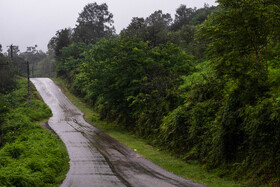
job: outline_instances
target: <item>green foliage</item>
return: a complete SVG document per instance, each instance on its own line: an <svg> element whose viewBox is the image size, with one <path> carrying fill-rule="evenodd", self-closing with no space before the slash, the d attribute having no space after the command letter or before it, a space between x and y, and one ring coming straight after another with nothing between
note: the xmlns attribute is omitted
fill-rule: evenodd
<svg viewBox="0 0 280 187"><path fill-rule="evenodd" d="M175 19L173 24L172 24L171 28L173 31L177 31L181 29L183 26L188 25L199 25L203 23L211 13L215 11L215 7L214 6L210 7L209 6L208 4L205 4L204 7L199 9L195 8L187 8L187 6L185 5L180 5L180 7L176 9Z"/></svg>
<svg viewBox="0 0 280 187"><path fill-rule="evenodd" d="M138 153L147 159L167 170L185 178L210 186L218 186L222 187L243 186L235 182L232 178L226 177L221 178L217 169L211 172L208 171L196 161L188 161L186 162L178 157L178 154L174 155L171 151L162 150L162 148L151 145L151 141L137 136L133 133L125 129L117 124L104 121L98 120L99 115L92 108L83 98L76 96L67 89L67 85L66 81L60 78L55 78L54 80L56 84L60 87L64 94L70 99L72 103L80 109L84 114L85 120L89 122L97 127L101 130L122 143Z"/></svg>
<svg viewBox="0 0 280 187"><path fill-rule="evenodd" d="M66 47L61 50L61 55L59 60L57 60L56 65L56 69L58 76L65 76L70 81L75 74L76 70L77 71L83 57L82 53L89 48L90 44L88 47L86 44L82 43L73 43L67 47Z"/></svg>
<svg viewBox="0 0 280 187"><path fill-rule="evenodd" d="M255 1L220 1L220 10L214 14L200 27L202 36L206 37L210 42L208 50L211 61L209 74L206 74L197 67L198 71L191 76L184 78L186 82L181 88L185 97L185 104L180 106L164 118L160 134L164 145L177 152L181 152L187 159L198 159L209 168L221 167L225 169L225 173L232 172L236 178L250 179L253 186L262 183L279 183L279 171L273 163L279 163L279 152L275 147L279 146L279 124L278 119L279 107L277 102L279 97L277 93L279 89L278 78L279 71L278 62L279 51L277 51L279 41L270 41L276 35L271 24L273 19L267 16L274 14L278 3L271 1L264 2L267 7L263 4ZM204 72L209 66L203 66ZM185 130L186 135L180 133Z"/></svg>
<svg viewBox="0 0 280 187"><path fill-rule="evenodd" d="M27 61L32 64L36 63L44 59L45 57L46 59L46 55L43 51L35 49L39 46L35 45L33 48L33 46L27 47L27 50L19 55L19 56Z"/></svg>
<svg viewBox="0 0 280 187"><path fill-rule="evenodd" d="M275 34L275 29L278 27L272 26L279 21L277 21L277 16L271 18L271 16L276 10L279 3L272 1L263 1L263 3L249 0L250 1L237 1L235 2L225 0L219 1L220 5L220 11L215 12L214 16L211 16L201 27L202 35L210 40L211 44L209 47L209 54L214 59L216 68L219 74L223 75L227 73L227 77L236 79L246 72L263 76L263 72L267 69L267 48L271 43L272 39Z"/></svg>
<svg viewBox="0 0 280 187"><path fill-rule="evenodd" d="M170 14L165 14L160 10L155 12L145 19L136 17L132 18L131 22L127 28L121 31L121 37L137 37L144 41L149 41L151 45L156 46L163 44L169 41L175 43L181 47L185 48L187 44L193 42L195 34L194 33L194 25L199 25L206 20L207 16L214 12L215 7L210 7L206 4L204 8L198 9L187 8L185 5L182 5L177 9L174 22L173 23ZM193 44L189 46L187 50L190 51Z"/></svg>
<svg viewBox="0 0 280 187"><path fill-rule="evenodd" d="M208 4L204 4L204 7L199 9L195 10L192 16L192 18L190 22L191 25L198 25L202 24L206 19L207 21L208 15L209 17L212 13L217 11L215 6L211 6L211 8Z"/></svg>
<svg viewBox="0 0 280 187"><path fill-rule="evenodd" d="M218 98L221 97L219 90L220 82L213 77L213 71L209 65L209 61L196 65L196 72L191 75L184 77L184 83L180 88L183 98L185 98L185 103L171 112L164 118L160 128L160 137L161 143L169 149L179 153L183 154L185 159L205 159L205 157L211 149L209 144L212 134L212 120L214 120L216 111L218 109L219 103Z"/></svg>
<svg viewBox="0 0 280 187"><path fill-rule="evenodd" d="M56 36L52 37L48 44L48 50L55 54L55 56L58 60L61 56L61 51L63 47L66 47L71 44L71 38L72 33L71 29L68 28L62 29L56 32Z"/></svg>
<svg viewBox="0 0 280 187"><path fill-rule="evenodd" d="M189 25L193 16L193 15L195 11L195 9L185 7L187 6L185 5L180 5L180 6L176 11L175 18L174 22L172 26L172 30L176 31L180 29L181 27L185 25Z"/></svg>
<svg viewBox="0 0 280 187"><path fill-rule="evenodd" d="M140 38L144 38L145 33L145 29L146 25L145 20L144 18L133 17L130 24L129 24L127 28L122 30L120 34L123 37L135 37L133 36Z"/></svg>
<svg viewBox="0 0 280 187"><path fill-rule="evenodd" d="M14 88L15 86L15 77L16 73L15 69L10 63L8 58L6 57L1 53L0 54L0 93L4 93Z"/></svg>
<svg viewBox="0 0 280 187"><path fill-rule="evenodd" d="M7 94L1 96L1 102L0 113L3 137L3 146L0 150L0 186L58 186L64 177L68 169L68 158L66 149L60 139L55 135L49 131L45 130L39 125L41 121L51 116L51 111L42 101L37 99L39 97L33 86L32 89L32 101L30 107L27 102L26 85L26 80L22 79L17 79L17 88L13 91Z"/></svg>
<svg viewBox="0 0 280 187"><path fill-rule="evenodd" d="M215 8L206 6L202 9L189 9L185 6L179 7L173 26L171 22L170 15L157 11L147 18L133 18L131 24L117 37L101 41L93 45L80 44L76 43L62 50L63 58L59 63L73 91L97 109L102 119L112 120L138 135L148 138L152 143L170 150L187 160L198 160L208 169L220 168L221 176L230 174L237 179L249 181L249 185L255 186L265 184L279 186L280 171L278 167L280 161L279 144L279 105L280 101L279 30L279 1L265 0L261 1L245 0L232 1L228 0L218 0L219 6ZM193 54L198 61L184 51ZM204 54L206 47L208 58Z"/></svg>
<svg viewBox="0 0 280 187"><path fill-rule="evenodd" d="M166 43L168 41L168 37L167 34L169 30L170 26L172 22L172 19L170 14L165 14L160 10L153 12L149 17L145 19L141 18L137 18L137 17L133 18L131 22L127 28L122 30L121 35L122 38L129 37L137 37L141 39L143 41L149 41L150 45L155 46Z"/></svg>
<svg viewBox="0 0 280 187"><path fill-rule="evenodd" d="M179 30L170 32L168 34L169 41L179 46L186 51L191 54L197 59L202 59L206 57L205 52L209 41L200 39L196 36L198 32L198 28L197 26L187 25L183 25Z"/></svg>
<svg viewBox="0 0 280 187"><path fill-rule="evenodd" d="M75 29L74 32L73 38L75 42L82 42L87 44L91 43L95 43L99 40L104 37L112 36L115 32L115 30L113 24L114 23L113 18L113 14L108 11L108 7L106 3L101 4L99 5L96 3L90 3L85 6L83 10L79 15L77 22L78 24Z"/></svg>
<svg viewBox="0 0 280 187"><path fill-rule="evenodd" d="M50 54L48 54L44 59L36 63L32 64L31 65L31 77L55 77L56 73L56 65L54 56L53 56Z"/></svg>
<svg viewBox="0 0 280 187"><path fill-rule="evenodd" d="M35 186L58 185L60 181L56 181L58 177L57 175L67 170L67 160L64 159L68 157L67 156L66 151L64 147L58 147L62 145L61 144L56 136L50 133L46 133L45 130L37 128L38 129L26 131L21 135L17 137L17 140L11 143L7 144L1 149L0 154L1 159L0 164L0 182L1 186ZM65 152L60 152L62 148Z"/></svg>
<svg viewBox="0 0 280 187"><path fill-rule="evenodd" d="M159 125L163 116L171 109L175 107L180 100L176 95L176 89L179 85L181 80L180 75L186 74L192 70L192 57L183 52L176 46L170 43L157 47L151 48L147 42L143 42L137 39L113 39L109 40L104 40L98 43L82 54L83 57L76 56L71 56L65 60L63 68L69 72L68 74L73 82L72 88L77 93L85 97L88 101L96 106L99 110L102 118L117 120L131 129L136 128L140 135L148 136L152 134L152 129L156 129ZM71 50L71 46L64 49L65 52ZM153 122L148 120L153 116Z"/></svg>

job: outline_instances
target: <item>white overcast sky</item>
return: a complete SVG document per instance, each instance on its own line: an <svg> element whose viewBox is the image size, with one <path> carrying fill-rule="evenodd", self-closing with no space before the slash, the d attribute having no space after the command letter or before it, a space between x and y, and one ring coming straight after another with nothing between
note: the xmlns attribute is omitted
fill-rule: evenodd
<svg viewBox="0 0 280 187"><path fill-rule="evenodd" d="M86 4L94 2L97 2L98 4L105 3L109 6L109 10L114 16L114 25L118 34L123 28L127 27L133 17L142 17L146 18L156 10L161 10L165 13L170 13L174 18L175 11L181 4L185 4L188 7L194 8L195 7L200 8L204 6L204 2L210 5L217 5L214 0L97 0L93 1L87 0L0 0L0 44L2 44L4 52L9 44L19 45L21 52L25 51L27 46L33 46L37 44L39 49L46 51L49 40L55 35L56 31L61 29L75 26L78 15Z"/></svg>

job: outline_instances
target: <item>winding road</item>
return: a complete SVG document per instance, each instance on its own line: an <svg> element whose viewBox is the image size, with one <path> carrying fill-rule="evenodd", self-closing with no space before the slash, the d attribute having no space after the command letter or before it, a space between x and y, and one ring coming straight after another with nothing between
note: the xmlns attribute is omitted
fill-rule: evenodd
<svg viewBox="0 0 280 187"><path fill-rule="evenodd" d="M184 179L172 173L165 170L144 158L138 154L85 121L83 117L83 113L76 108L60 90L50 78L32 78L31 80L39 92L46 104L51 108L53 115L48 122L49 125L62 140L65 144L70 158L70 169L61 187L89 187L94 186L115 187L124 186L147 187L167 187L171 186L198 187L204 187L204 185L196 183L192 181Z"/></svg>

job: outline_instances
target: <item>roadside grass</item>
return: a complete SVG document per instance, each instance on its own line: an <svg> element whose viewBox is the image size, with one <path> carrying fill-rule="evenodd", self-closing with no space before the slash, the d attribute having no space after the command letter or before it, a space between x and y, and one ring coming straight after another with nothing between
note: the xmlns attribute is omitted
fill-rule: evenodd
<svg viewBox="0 0 280 187"><path fill-rule="evenodd" d="M0 149L0 186L59 186L64 179L69 169L69 160L66 148L61 140L49 130L43 129L40 125L47 120L52 115L51 111L43 101L33 85L31 91L32 95L31 106L28 105L27 99L27 85L25 79L18 77L17 80L17 88L8 94L2 96L1 103L6 109L5 114L1 117L2 121L3 145Z"/></svg>
<svg viewBox="0 0 280 187"><path fill-rule="evenodd" d="M218 170L208 171L204 168L196 161L190 161L186 162L177 158L169 152L152 146L145 140L122 128L115 124L104 121L99 120L98 114L94 111L90 105L85 102L82 98L77 97L69 91L67 87L67 83L63 79L59 78L54 78L53 81L59 86L62 91L76 107L80 109L84 114L85 120L93 125L97 127L112 137L116 139L149 160L167 170L185 178L197 182L205 184L209 186L222 187L230 187L245 186L237 183L231 178L221 177L218 176L221 171Z"/></svg>

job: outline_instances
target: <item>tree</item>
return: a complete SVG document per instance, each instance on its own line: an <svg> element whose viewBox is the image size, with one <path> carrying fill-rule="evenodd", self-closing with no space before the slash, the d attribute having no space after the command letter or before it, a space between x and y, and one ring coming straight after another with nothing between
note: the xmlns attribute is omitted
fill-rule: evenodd
<svg viewBox="0 0 280 187"><path fill-rule="evenodd" d="M217 78L223 83L223 95L222 106L217 114L217 118L215 122L220 129L217 131L216 146L220 148L215 151L215 158L224 158L226 162L236 158L238 150L247 149L247 147L242 147L247 134L247 136L257 137L271 139L268 141L259 141L251 142L252 145L257 146L262 142L266 142L262 145L272 145L271 141L275 141L266 132L267 125L255 122L264 119L269 122L270 117L263 117L266 115L271 115L271 110L258 119L252 117L250 123L245 122L253 112L245 114L251 107L258 110L264 106L258 105L267 96L269 88L268 73L267 52L269 48L273 47L275 41L270 40L276 35L279 35L279 1L263 0L258 1L250 0L240 0L236 1L226 0L219 0L218 11L213 14L201 25L201 34L209 40L210 44L208 50L209 57L211 58L213 67L217 74ZM271 121L271 125L278 131L277 127ZM252 146L254 154L254 160L256 156L254 147ZM261 155L269 150L261 151ZM254 128L259 130L249 131ZM246 125L251 123L253 126ZM267 106L269 102L265 101Z"/></svg>
<svg viewBox="0 0 280 187"><path fill-rule="evenodd" d="M33 64L38 62L46 57L46 55L43 51L39 50L37 50L37 45L33 46L31 46L27 47L26 51L25 52L20 54L20 57L24 58L27 61L31 63L33 63Z"/></svg>
<svg viewBox="0 0 280 187"><path fill-rule="evenodd" d="M70 28L67 28L60 30L56 32L56 36L52 37L48 44L48 49L50 53L53 52L58 59L61 55L61 49L65 47L66 47L71 44L72 36L72 29Z"/></svg>
<svg viewBox="0 0 280 187"><path fill-rule="evenodd" d="M211 6L211 8L208 4L204 4L204 6L205 7L198 9L193 13L192 18L190 22L191 25L199 25L203 23L212 12L215 12L216 8L215 6Z"/></svg>
<svg viewBox="0 0 280 187"><path fill-rule="evenodd" d="M16 69L17 73L17 74L22 75L26 74L27 73L26 66L24 59L23 60L20 56L20 53L19 46L13 45L9 46L7 46L8 50L7 51L7 56L11 58L12 58L12 62L11 63L13 68L11 69Z"/></svg>
<svg viewBox="0 0 280 187"><path fill-rule="evenodd" d="M146 25L146 32L144 36L144 41L150 41L152 46L156 46L160 44L162 44L168 41L167 36L172 20L171 15L167 13L168 14L163 14L161 10L157 10L159 11L156 11L148 17L147 17L145 21Z"/></svg>
<svg viewBox="0 0 280 187"><path fill-rule="evenodd" d="M84 59L80 60L78 64L74 58L69 58L65 67L73 76L72 80L74 80L72 87L80 96L84 96L90 103L94 104L100 112L101 118L106 118L112 120L116 120L132 130L136 126L141 134L148 136L153 134L152 129L159 125L163 116L179 101L175 93L180 80L180 76L191 71L192 57L183 52L179 47L169 42L159 46L151 47L148 42L144 42L137 38L127 38L121 39L117 38L113 40L102 40L83 53Z"/></svg>
<svg viewBox="0 0 280 187"><path fill-rule="evenodd" d="M254 75L260 76L265 69L267 69L267 46L272 43L272 35L278 35L276 31L280 26L274 23L279 23L278 16L279 18L279 13L275 13L280 6L276 2L267 0L263 1L254 1L250 0L244 1L238 0L240 1L219 0L220 6L219 4L220 11L216 12L209 20L205 22L201 28L204 37L208 38L211 43L209 50L210 57L215 58L216 69L222 74L229 74L233 77L238 78L242 74L239 70L246 67L248 71L254 70Z"/></svg>
<svg viewBox="0 0 280 187"><path fill-rule="evenodd" d="M170 28L171 23L172 19L170 14L163 14L161 10L158 10L145 19L143 18L134 17L129 25L126 29L122 30L121 35L123 37L132 37L134 36L139 38L143 41L149 41L151 46L157 46L165 43L169 40L167 34Z"/></svg>
<svg viewBox="0 0 280 187"><path fill-rule="evenodd" d="M174 22L172 26L172 30L176 31L180 29L183 25L189 25L195 11L196 11L196 7L195 9L185 7L187 6L185 5L180 5L180 6L176 11L175 18Z"/></svg>
<svg viewBox="0 0 280 187"><path fill-rule="evenodd" d="M12 46L7 46L8 48L7 53L8 51L8 56L11 57L15 57L19 55L20 53L19 46L11 45Z"/></svg>
<svg viewBox="0 0 280 187"><path fill-rule="evenodd" d="M79 15L78 20L77 18L77 23L74 34L74 41L79 42L83 42L88 44L91 43L96 43L99 39L104 37L113 35L115 33L115 29L113 25L114 21L113 20L113 14L108 11L108 7L106 3L99 5L96 3L90 3L85 6L83 10Z"/></svg>
<svg viewBox="0 0 280 187"><path fill-rule="evenodd" d="M170 41L176 44L181 47L186 48L187 48L188 44L189 44L194 41L195 35L196 29L197 31L196 27L189 25L184 25L177 31L172 32L168 33L169 39L170 37Z"/></svg>
<svg viewBox="0 0 280 187"><path fill-rule="evenodd" d="M126 37L131 37L135 36L139 38L143 38L143 35L146 27L145 20L144 18L133 17L131 21L131 22L127 28L122 30L121 32L121 36Z"/></svg>
<svg viewBox="0 0 280 187"><path fill-rule="evenodd" d="M7 57L1 53L1 50L0 53L0 96L2 92L3 93L4 93L15 87L15 70L12 64L6 62L10 61L9 60L8 57ZM0 108L0 112L1 114L1 110ZM1 124L1 119L0 122ZM0 130L1 132L1 128Z"/></svg>

